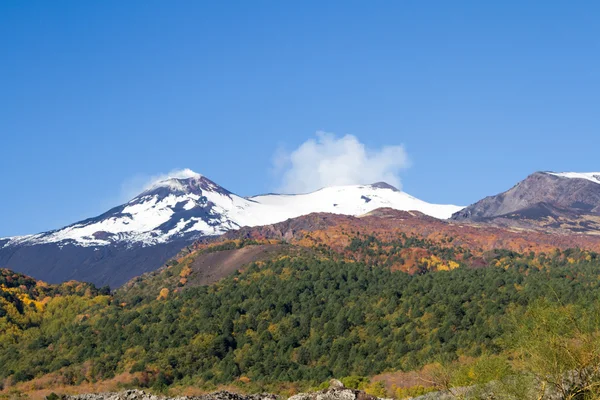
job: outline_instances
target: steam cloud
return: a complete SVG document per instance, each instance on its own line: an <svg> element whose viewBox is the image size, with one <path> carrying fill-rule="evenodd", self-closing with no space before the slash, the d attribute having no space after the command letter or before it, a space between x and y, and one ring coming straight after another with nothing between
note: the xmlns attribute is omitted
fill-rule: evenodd
<svg viewBox="0 0 600 400"><path fill-rule="evenodd" d="M282 193L304 193L316 190L326 186L361 184L367 184L383 181L401 189L400 171L408 167L410 163L403 145L384 146L378 149L369 149L353 135L338 137L334 133L317 132L316 137L308 140L291 152L280 151L274 158L274 169L276 174L282 178L277 190Z"/></svg>
<svg viewBox="0 0 600 400"><path fill-rule="evenodd" d="M164 174L150 176L146 175L140 175L133 177L122 183L121 188L121 201L127 201L138 195L145 190L149 189L157 183L172 178L183 179L200 175L190 169L187 168L183 169L176 169Z"/></svg>

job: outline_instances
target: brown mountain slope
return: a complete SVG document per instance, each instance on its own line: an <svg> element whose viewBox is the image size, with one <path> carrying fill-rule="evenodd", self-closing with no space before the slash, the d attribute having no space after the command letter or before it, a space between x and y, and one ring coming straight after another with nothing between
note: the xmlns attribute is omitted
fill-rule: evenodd
<svg viewBox="0 0 600 400"><path fill-rule="evenodd" d="M352 237L358 235L374 235L383 240L391 240L402 234L413 235L439 242L446 242L448 247L461 246L477 253L494 249L505 249L521 252L531 251L538 252L549 252L555 249L563 249L579 247L600 252L600 237L581 234L570 234L550 233L528 229L506 228L454 221L446 221L433 218L418 212L408 212L389 209L379 209L360 217L317 213L289 220L281 223L259 227L244 228L226 233L219 241L235 239L260 239L283 240L289 243L310 246L322 244L338 251L349 245ZM205 246L207 243L198 243L194 246Z"/></svg>
<svg viewBox="0 0 600 400"><path fill-rule="evenodd" d="M527 228L566 233L573 232L600 235L600 181L591 179L575 178L547 172L536 172L510 189L497 195L487 197L453 215L451 220L477 222L509 227Z"/></svg>

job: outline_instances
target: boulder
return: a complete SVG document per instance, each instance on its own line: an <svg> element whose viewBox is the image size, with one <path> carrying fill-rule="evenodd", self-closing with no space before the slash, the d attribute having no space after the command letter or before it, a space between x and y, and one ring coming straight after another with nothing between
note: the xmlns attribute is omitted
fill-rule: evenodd
<svg viewBox="0 0 600 400"><path fill-rule="evenodd" d="M316 392L308 393L302 393L292 396L287 400L378 400L378 398L368 394L363 391L345 388L338 380L339 384L334 384L328 389Z"/></svg>

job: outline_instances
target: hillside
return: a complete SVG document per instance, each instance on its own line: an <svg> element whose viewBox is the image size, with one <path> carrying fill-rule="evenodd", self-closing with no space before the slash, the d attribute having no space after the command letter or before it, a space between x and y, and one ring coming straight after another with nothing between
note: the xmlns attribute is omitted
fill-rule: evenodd
<svg viewBox="0 0 600 400"><path fill-rule="evenodd" d="M271 225L233 230L219 237L201 240L183 249L167 266L132 279L123 287L126 291L144 296L157 296L160 289L179 290L184 287L209 284L226 277L250 263L280 257L317 256L346 261L362 262L412 274L446 269L458 262L462 265L472 268L486 267L497 252L506 250L520 253L553 254L557 251L578 248L600 251L600 238L586 235L553 235L527 230L514 230L489 226L480 226L443 221L415 212L407 212L389 209L379 209L359 217L319 213L307 215Z"/></svg>
<svg viewBox="0 0 600 400"><path fill-rule="evenodd" d="M109 294L109 288L97 289L94 285L75 281L71 281L58 285L52 285L6 269L0 269L0 349L18 342L22 337L32 330L40 329L47 320L52 320L52 324L58 323L61 318L60 313L63 306L67 305L81 309L86 308L100 299L107 299Z"/></svg>
<svg viewBox="0 0 600 400"><path fill-rule="evenodd" d="M220 237L213 240L196 242L196 246L201 247L207 243L216 243L233 239L260 239L279 240L308 247L324 245L341 252L356 235L373 235L383 240L389 240L404 235L415 236L441 243L446 242L445 247L463 247L476 254L495 249L507 249L519 252L550 252L556 249L564 249L576 247L600 251L600 238L591 235L563 234L551 234L534 230L504 228L486 225L469 224L455 221L444 221L416 212L409 212L383 208L358 217L318 213L288 220L280 223L256 227L248 227L231 231Z"/></svg>
<svg viewBox="0 0 600 400"><path fill-rule="evenodd" d="M314 386L332 377L373 376L385 372L401 373L431 368L443 358L463 372L490 357L503 365L500 371L518 373L520 364L512 364L516 342L504 340L515 333L512 321L545 299L554 303L548 307L582 307L586 310L599 302L600 255L591 251L574 249L517 252L506 249L469 249L469 238L453 238L436 229L450 224L430 226L429 217L399 213L394 220L389 209L361 218L316 214L275 225L232 233L222 241L195 245L160 270L137 278L111 296L57 293L49 298L47 307L35 311L35 323L22 325L23 334L2 333L11 337L0 345L0 379L6 387L70 385L115 379L136 386L162 390L195 386L208 388L230 383L245 391L282 390L293 382L298 387ZM384 230L380 219L396 226L431 229L429 236ZM206 275L208 267L226 268L222 275ZM465 383L489 379L476 374Z"/></svg>

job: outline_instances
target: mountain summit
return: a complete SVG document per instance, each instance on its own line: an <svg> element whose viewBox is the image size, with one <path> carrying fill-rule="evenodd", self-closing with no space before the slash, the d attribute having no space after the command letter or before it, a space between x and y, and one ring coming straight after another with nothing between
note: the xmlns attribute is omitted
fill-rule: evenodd
<svg viewBox="0 0 600 400"><path fill-rule="evenodd" d="M200 174L186 169L184 174L156 182L131 200L100 215L52 231L19 237L0 239L0 265L51 282L58 282L69 279L86 280L98 284L119 285L130 278L158 267L188 243L201 237L218 235L244 226L267 225L314 212L325 212L350 215L361 215L378 208L385 207L401 210L415 210L437 218L447 218L462 207L431 204L415 198L385 183L380 182L372 185L358 185L327 187L308 194L291 195L269 194L245 198L237 195Z"/></svg>
<svg viewBox="0 0 600 400"><path fill-rule="evenodd" d="M494 196L487 197L459 211L452 216L453 220L493 223L499 225L533 228L555 229L567 232L596 233L600 230L600 173L583 173L567 172L563 173L549 172L536 172L506 191Z"/></svg>

